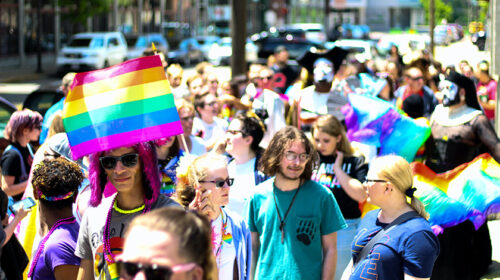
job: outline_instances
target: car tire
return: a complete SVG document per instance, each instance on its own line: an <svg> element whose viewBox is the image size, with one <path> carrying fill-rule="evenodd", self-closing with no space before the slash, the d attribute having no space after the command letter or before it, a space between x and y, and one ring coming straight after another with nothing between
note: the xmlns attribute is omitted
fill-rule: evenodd
<svg viewBox="0 0 500 280"><path fill-rule="evenodd" d="M106 60L105 59L103 66L103 68L108 68L110 66L108 61Z"/></svg>

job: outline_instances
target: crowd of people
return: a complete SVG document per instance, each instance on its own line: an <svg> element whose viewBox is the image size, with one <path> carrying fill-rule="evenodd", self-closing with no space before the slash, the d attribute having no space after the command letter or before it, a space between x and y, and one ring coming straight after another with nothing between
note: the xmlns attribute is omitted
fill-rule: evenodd
<svg viewBox="0 0 500 280"><path fill-rule="evenodd" d="M0 232L1 258L0 279L23 279L23 271L31 279L367 279L477 279L486 272L491 260L491 240L486 223L476 230L470 221L447 228L437 237L432 230L424 206L416 196L411 166L403 157L395 155L379 157L365 153L360 144L349 141L342 109L349 101L349 94L366 94L389 102L412 118L428 118L432 136L424 144L421 160L436 173L449 171L486 151L500 163L500 144L493 127L497 83L489 73L489 62L483 61L475 69L466 61L446 69L426 54L405 66L395 47L382 65L357 60L348 52L337 47L327 51L308 51L298 61L300 67L289 66L287 49L279 45L267 65L251 64L247 75L234 76L228 81L219 80L215 67L206 62L198 64L194 76L186 77L180 64L164 65L184 134L91 154L78 160L73 159L61 116L64 100L56 104L43 116L27 109L13 113L3 133L10 144L4 151L0 162L2 173L0 203L3 228ZM35 199L36 207L10 211L7 206L27 198ZM76 73L69 73L62 80L61 90L67 96ZM362 204L367 202L379 207L362 217Z"/></svg>

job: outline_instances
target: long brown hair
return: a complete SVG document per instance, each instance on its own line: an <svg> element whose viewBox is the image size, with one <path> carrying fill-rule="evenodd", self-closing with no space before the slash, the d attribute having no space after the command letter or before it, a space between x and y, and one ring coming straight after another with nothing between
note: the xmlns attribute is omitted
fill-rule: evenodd
<svg viewBox="0 0 500 280"><path fill-rule="evenodd" d="M319 131L327 134L334 137L341 135L341 141L337 143L336 150L343 152L347 156L352 156L354 152L349 141L346 136L346 133L343 126L340 122L335 116L329 115L325 115L318 118L313 124L311 133L314 135L315 131Z"/></svg>
<svg viewBox="0 0 500 280"><path fill-rule="evenodd" d="M299 141L304 145L306 152L309 155L309 159L305 167L304 171L300 177L303 180L308 180L312 177L312 172L316 167L319 157L314 147L305 134L297 128L292 126L286 126L276 133L270 142L266 150L265 150L259 163L261 171L269 176L274 176L278 173L282 159L285 154L285 150L290 146L292 142Z"/></svg>

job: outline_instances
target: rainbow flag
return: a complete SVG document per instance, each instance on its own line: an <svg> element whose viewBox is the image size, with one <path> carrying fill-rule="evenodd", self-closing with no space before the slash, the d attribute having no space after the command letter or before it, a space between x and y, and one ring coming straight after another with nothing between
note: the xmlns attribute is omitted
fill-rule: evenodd
<svg viewBox="0 0 500 280"><path fill-rule="evenodd" d="M349 103L342 108L342 113L346 116L345 121L347 129L347 136L350 141L356 141L365 144L380 147L379 155L397 154L405 158L407 161L412 162L418 150L430 135L431 131L429 126L425 121L412 119L402 114L390 103L376 97L351 93L348 95Z"/></svg>
<svg viewBox="0 0 500 280"><path fill-rule="evenodd" d="M477 230L485 221L488 215L500 212L500 165L488 154L482 154L470 162L461 165L450 171L439 174L435 173L422 163L416 162L412 163L414 178L414 185L417 189L414 195L421 200L430 216L429 221L435 233L438 234L442 232L444 228L451 227L467 220L471 221ZM374 206L367 203L363 207L363 214L375 208Z"/></svg>
<svg viewBox="0 0 500 280"><path fill-rule="evenodd" d="M165 75L159 56L149 56L130 60L115 66L91 72L78 73L75 77L69 93L65 100L63 112L63 121L68 137L74 159L96 152L107 150L174 135L182 134L183 132L171 89Z"/></svg>

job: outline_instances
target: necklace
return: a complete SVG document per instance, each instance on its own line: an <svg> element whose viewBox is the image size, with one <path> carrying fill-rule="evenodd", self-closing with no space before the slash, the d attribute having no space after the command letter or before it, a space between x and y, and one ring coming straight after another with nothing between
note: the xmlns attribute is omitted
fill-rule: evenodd
<svg viewBox="0 0 500 280"><path fill-rule="evenodd" d="M72 215L72 217L61 219L56 222L51 228L49 232L43 239L40 243L39 247L33 260L28 274L28 278L31 278L32 275L39 259L44 249L45 244L50 237L53 232L60 226L66 224L71 224L76 222L76 220Z"/></svg>
<svg viewBox="0 0 500 280"><path fill-rule="evenodd" d="M122 214L130 214L141 211L142 210L145 208L145 204L143 204L140 206L136 208L129 210L125 210L118 207L117 202L118 201L114 200L113 207L114 210Z"/></svg>
<svg viewBox="0 0 500 280"><path fill-rule="evenodd" d="M227 214L225 215L222 209L220 209L221 213L221 239L219 243L219 245L216 251L215 255L218 261L219 261L223 245L223 242L226 241L227 243L231 243L232 239L232 235L229 233L227 233L228 218Z"/></svg>
<svg viewBox="0 0 500 280"><path fill-rule="evenodd" d="M110 238L110 228L112 212L114 208L116 202L117 194L113 199L111 206L108 211L104 228L103 237L104 254L105 260L109 263L114 263L114 255L111 251ZM149 206L142 205L142 206L132 210L129 211L132 213L127 213L125 214L130 214L135 213L141 210L142 208L142 215L150 210L150 206L148 205Z"/></svg>
<svg viewBox="0 0 500 280"><path fill-rule="evenodd" d="M273 196L276 209L280 223L279 227L281 234L281 243L284 243L284 231L285 221L289 213L296 198L302 184L300 182L299 186L295 192L291 202L283 218L281 216L278 206L275 193L275 189L277 188L274 181L273 186Z"/></svg>

